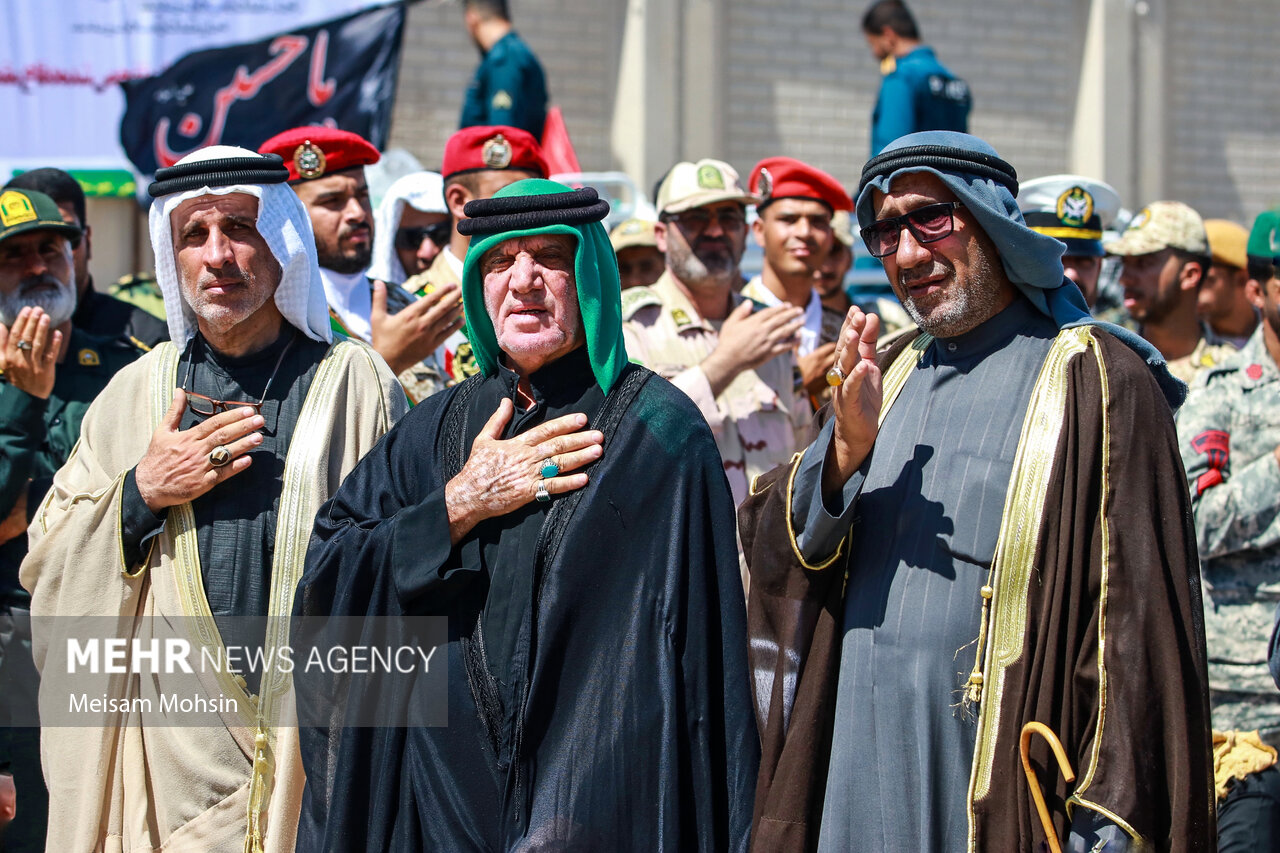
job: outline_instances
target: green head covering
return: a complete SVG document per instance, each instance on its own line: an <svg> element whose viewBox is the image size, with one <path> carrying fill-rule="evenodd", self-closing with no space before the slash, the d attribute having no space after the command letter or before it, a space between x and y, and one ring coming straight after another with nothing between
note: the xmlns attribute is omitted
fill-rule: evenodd
<svg viewBox="0 0 1280 853"><path fill-rule="evenodd" d="M1262 262L1276 263L1276 259L1280 257L1280 209L1272 209L1259 214L1255 220L1247 242L1246 253L1249 257Z"/></svg>
<svg viewBox="0 0 1280 853"><path fill-rule="evenodd" d="M608 213L607 203L596 200L594 191L576 190L556 182L540 179L526 179L504 187L492 199L470 202L465 210L469 218L459 223L459 231L474 234L463 265L462 290L468 336L479 368L488 377L498 372L499 348L493 326L485 305L480 259L489 250L510 239L538 235L565 234L576 240L574 271L579 306L589 360L598 384L608 394L628 361L623 343L619 275L615 257L605 228L599 220ZM557 197L539 200L540 195Z"/></svg>

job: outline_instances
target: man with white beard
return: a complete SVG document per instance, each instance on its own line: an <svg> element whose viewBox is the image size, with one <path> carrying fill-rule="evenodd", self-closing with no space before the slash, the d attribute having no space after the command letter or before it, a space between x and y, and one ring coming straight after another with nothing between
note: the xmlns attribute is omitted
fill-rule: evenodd
<svg viewBox="0 0 1280 853"><path fill-rule="evenodd" d="M82 235L79 226L65 223L55 202L45 194L25 189L0 192L0 454L0 546L0 775L0 804L16 790L16 815L5 831L6 850L43 850L47 796L40 769L36 700L37 678L31 655L29 597L19 584L19 566L26 553L29 512L42 501L55 471L66 461L78 439L85 410L118 369L138 358L140 351L122 339L94 336L72 327L71 318L77 305L72 241Z"/></svg>

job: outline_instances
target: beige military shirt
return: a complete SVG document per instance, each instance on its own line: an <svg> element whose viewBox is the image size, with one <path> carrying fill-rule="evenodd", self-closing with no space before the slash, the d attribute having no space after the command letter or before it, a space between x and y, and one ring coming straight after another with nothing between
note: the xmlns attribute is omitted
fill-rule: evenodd
<svg viewBox="0 0 1280 853"><path fill-rule="evenodd" d="M1219 365L1227 358L1238 351L1235 347L1219 338L1206 327L1202 326L1203 334L1192 353L1181 358L1169 361L1168 368L1171 374L1191 386L1200 372Z"/></svg>
<svg viewBox="0 0 1280 853"><path fill-rule="evenodd" d="M745 370L736 377L719 397L713 396L708 379L698 365L716 348L721 321L705 321L666 271L652 286L630 288L622 293L624 343L630 358L670 380L694 401L712 429L736 504L746 498L751 478L784 463L811 441L811 411L799 382L798 370L792 352L779 356L753 370ZM732 294L735 308L746 297Z"/></svg>

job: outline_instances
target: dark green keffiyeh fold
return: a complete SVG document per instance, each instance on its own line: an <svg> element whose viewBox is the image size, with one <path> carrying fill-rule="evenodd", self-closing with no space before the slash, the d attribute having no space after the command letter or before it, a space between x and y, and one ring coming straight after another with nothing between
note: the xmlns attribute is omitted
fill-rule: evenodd
<svg viewBox="0 0 1280 853"><path fill-rule="evenodd" d="M575 275L578 299L589 359L598 384L607 394L628 362L623 341L619 276L616 260L602 221L608 211L608 203L598 199L593 189L577 190L551 180L529 179L506 186L490 199L470 202L465 209L468 218L459 222L459 232L473 235L464 263L462 288L468 335L478 366L487 377L496 374L500 352L492 322L486 310L480 260L487 251L509 239L538 235L563 234L576 238Z"/></svg>

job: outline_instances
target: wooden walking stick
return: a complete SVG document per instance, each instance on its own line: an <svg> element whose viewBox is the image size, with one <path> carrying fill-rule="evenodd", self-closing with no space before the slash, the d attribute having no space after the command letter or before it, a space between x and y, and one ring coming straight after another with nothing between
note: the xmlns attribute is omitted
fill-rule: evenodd
<svg viewBox="0 0 1280 853"><path fill-rule="evenodd" d="M1048 742L1060 769L1067 782L1074 782L1075 775L1061 742L1051 728L1037 721L1030 721L1021 729L1020 744L1020 757L1031 795L1052 853L1062 853L1052 820L1045 802L1041 786L1031 765L1029 753L1032 734L1039 734Z"/></svg>

